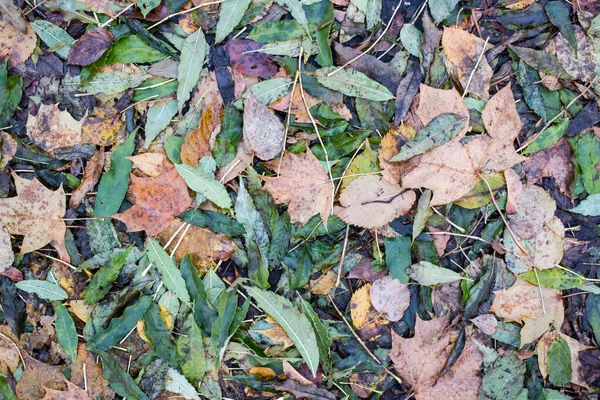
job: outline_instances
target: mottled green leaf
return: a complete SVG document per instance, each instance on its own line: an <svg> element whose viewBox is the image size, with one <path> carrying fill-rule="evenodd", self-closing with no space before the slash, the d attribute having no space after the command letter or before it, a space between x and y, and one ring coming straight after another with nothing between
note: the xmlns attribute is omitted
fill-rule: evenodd
<svg viewBox="0 0 600 400"><path fill-rule="evenodd" d="M148 309L144 315L144 332L157 354L172 367L177 367L179 362L175 345L170 341L170 332L165 323L162 317L160 309L156 303L151 303Z"/></svg>
<svg viewBox="0 0 600 400"><path fill-rule="evenodd" d="M296 21L302 26L307 34L310 34L310 29L308 25L308 21L304 10L299 0L276 0L278 4L287 8L294 19Z"/></svg>
<svg viewBox="0 0 600 400"><path fill-rule="evenodd" d="M104 378L108 381L112 389L119 395L128 399L137 400L148 400L148 397L143 393L129 374L124 371L112 357L110 354L100 350L98 353L102 359L103 363L102 374Z"/></svg>
<svg viewBox="0 0 600 400"><path fill-rule="evenodd" d="M181 53L180 63L178 69L178 80L177 99L180 112L185 103L190 97L191 90L195 87L199 80L205 57L207 48L206 40L201 28L188 36L185 40Z"/></svg>
<svg viewBox="0 0 600 400"><path fill-rule="evenodd" d="M55 49L54 52L63 59L67 58L72 44L75 40L67 32L50 22L40 19L31 22L32 28L48 48Z"/></svg>
<svg viewBox="0 0 600 400"><path fill-rule="evenodd" d="M600 138L591 133L587 133L580 138L575 145L574 152L581 171L581 177L584 187L588 194L593 194L600 193L600 172L597 168L597 166L600 162Z"/></svg>
<svg viewBox="0 0 600 400"><path fill-rule="evenodd" d="M74 362L77 357L77 350L78 340L75 325L73 319L64 305L59 302L55 302L54 307L56 319L55 322L56 335L58 343L63 349L69 358Z"/></svg>
<svg viewBox="0 0 600 400"><path fill-rule="evenodd" d="M523 389L524 376L526 371L526 365L512 352L504 356L496 359L490 367L485 371L481 386L480 393L487 396L480 396L481 399L517 399L519 394Z"/></svg>
<svg viewBox="0 0 600 400"><path fill-rule="evenodd" d="M136 0L136 4L138 8L139 8L145 18L153 9L154 9L159 6L161 1L159 0Z"/></svg>
<svg viewBox="0 0 600 400"><path fill-rule="evenodd" d="M409 237L400 236L395 238L387 238L384 240L386 261L386 266L388 267L391 277L398 280L403 283L409 283L409 277L407 272L411 264L411 241Z"/></svg>
<svg viewBox="0 0 600 400"><path fill-rule="evenodd" d="M321 361L326 373L330 373L332 366L330 356L330 349L332 342L326 328L318 314L314 310L310 304L302 298L302 308L303 314L307 317L311 324L315 333Z"/></svg>
<svg viewBox="0 0 600 400"><path fill-rule="evenodd" d="M427 286L443 283L447 283L456 281L462 279L461 275L453 271L446 268L443 268L426 261L422 261L412 265L407 272L408 276L420 284L420 285Z"/></svg>
<svg viewBox="0 0 600 400"><path fill-rule="evenodd" d="M539 134L522 152L523 155L530 154L544 149L548 147L557 142L561 138L563 137L569 124L569 118L564 118L557 123L550 126Z"/></svg>
<svg viewBox="0 0 600 400"><path fill-rule="evenodd" d="M547 73L556 77L569 80L573 79L564 69L560 64L555 56L545 51L532 49L525 47L509 46L509 48L515 52L520 59L524 60L529 65L538 71Z"/></svg>
<svg viewBox="0 0 600 400"><path fill-rule="evenodd" d="M185 282L179 270L176 266L174 259L170 257L157 240L153 238L148 238L146 244L146 248L148 252L148 258L156 267L162 277L165 287L171 291L183 302L190 305L190 298L186 288Z"/></svg>
<svg viewBox="0 0 600 400"><path fill-rule="evenodd" d="M18 290L22 290L26 292L36 294L39 298L50 301L58 301L67 299L68 297L67 293L59 286L56 284L46 281L31 279L33 280L23 280L15 284Z"/></svg>
<svg viewBox="0 0 600 400"><path fill-rule="evenodd" d="M166 390L172 393L180 394L184 399L191 400L201 400L195 388L186 378L186 377L173 368L169 368L167 376L168 376L167 384L165 386Z"/></svg>
<svg viewBox="0 0 600 400"><path fill-rule="evenodd" d="M376 101L385 101L395 99L395 96L384 86L372 80L364 74L350 68L344 68L333 74L328 75L337 69L336 67L326 67L316 71L315 75L319 83L330 89L338 91L347 96L364 98Z"/></svg>
<svg viewBox="0 0 600 400"><path fill-rule="evenodd" d="M561 1L550 1L545 6L545 10L551 23L560 30L560 32L575 51L577 51L577 41L574 28L570 20L570 9Z"/></svg>
<svg viewBox="0 0 600 400"><path fill-rule="evenodd" d="M7 64L8 66L8 58L0 66L0 125L3 127L8 125L11 119L12 115L16 109L22 97L22 92L23 80L21 76L15 75L8 78Z"/></svg>
<svg viewBox="0 0 600 400"><path fill-rule="evenodd" d="M177 353L181 361L181 368L186 378L193 382L200 380L204 375L206 371L206 360L204 347L202 337L202 333L194 319L193 315L190 314L186 322L188 329L186 335L180 336L177 342Z"/></svg>
<svg viewBox="0 0 600 400"><path fill-rule="evenodd" d="M373 29L376 25L381 20L382 0L352 0L352 3L361 11L365 14L367 25L367 29L369 30Z"/></svg>
<svg viewBox="0 0 600 400"><path fill-rule="evenodd" d="M247 39L253 40L262 43L268 43L285 41L299 39L307 33L302 26L297 22L293 20L281 20L279 21L268 21L256 26L253 29L247 37Z"/></svg>
<svg viewBox="0 0 600 400"><path fill-rule="evenodd" d="M212 177L204 171L201 165L196 168L186 164L176 164L175 167L185 181L189 188L201 194L214 203L219 207L226 209L231 209L232 205L231 199L224 185Z"/></svg>
<svg viewBox="0 0 600 400"><path fill-rule="evenodd" d="M112 284L117 278L130 253L131 248L127 249L127 250L114 254L110 259L107 265L102 266L93 276L90 284L85 291L84 296L85 304L93 304L103 299L110 290Z"/></svg>
<svg viewBox="0 0 600 400"><path fill-rule="evenodd" d="M568 211L588 216L600 216L600 193L590 195L576 206Z"/></svg>
<svg viewBox="0 0 600 400"><path fill-rule="evenodd" d="M250 90L256 99L263 104L267 105L281 98L290 92L292 88L292 80L287 78L275 78L262 81L252 86Z"/></svg>
<svg viewBox="0 0 600 400"><path fill-rule="evenodd" d="M238 145L243 133L242 126L242 115L233 105L229 104L225 108L223 119L220 132L217 136L215 142L212 152L213 157L218 167L222 167L233 161L237 153Z"/></svg>
<svg viewBox="0 0 600 400"><path fill-rule="evenodd" d="M423 33L414 25L410 23L403 25L400 34L400 38L401 42L405 49L410 54L420 59L422 56L421 51L421 47L423 44L424 38Z"/></svg>
<svg viewBox="0 0 600 400"><path fill-rule="evenodd" d="M587 281L581 275L568 271L563 267L560 268L556 267L554 268L539 270L530 270L516 276L533 284L552 289L565 290L579 287Z"/></svg>
<svg viewBox="0 0 600 400"><path fill-rule="evenodd" d="M146 79L145 75L132 72L108 71L95 74L87 83L80 85L80 76L75 76L70 79L64 81L64 86L72 90L80 90L92 94L114 95L136 87L142 83Z"/></svg>
<svg viewBox="0 0 600 400"><path fill-rule="evenodd" d="M562 386L568 384L571 380L572 375L571 352L567 342L562 337L558 336L549 347L547 358L547 364L549 380L554 386Z"/></svg>
<svg viewBox="0 0 600 400"><path fill-rule="evenodd" d="M240 22L251 1L249 0L225 0L221 5L221 9L219 19L216 28L215 43L219 43L229 35Z"/></svg>
<svg viewBox="0 0 600 400"><path fill-rule="evenodd" d="M232 236L239 236L244 234L245 232L244 226L227 215L219 212L207 210L188 210L178 216L182 220L193 225L204 228L207 228L214 232L223 233Z"/></svg>
<svg viewBox="0 0 600 400"><path fill-rule="evenodd" d="M177 103L175 100L171 100L165 103L161 103L157 102L152 105L148 111L145 129L145 133L144 148L147 149L155 138L170 124L171 120L177 113Z"/></svg>

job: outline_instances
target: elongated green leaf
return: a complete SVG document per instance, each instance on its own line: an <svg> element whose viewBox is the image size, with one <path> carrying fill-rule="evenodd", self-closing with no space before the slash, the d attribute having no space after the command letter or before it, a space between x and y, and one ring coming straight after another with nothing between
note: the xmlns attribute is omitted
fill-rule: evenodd
<svg viewBox="0 0 600 400"><path fill-rule="evenodd" d="M175 167L185 181L189 188L205 196L209 200L219 207L226 209L231 209L232 205L231 199L224 185L212 177L202 170L202 166L195 168L186 164L176 164Z"/></svg>
<svg viewBox="0 0 600 400"><path fill-rule="evenodd" d="M411 241L409 237L404 237L400 236L395 238L387 238L384 242L385 246L386 266L388 267L391 277L407 284L409 280L407 273L408 268L411 266L411 252L410 254Z"/></svg>
<svg viewBox="0 0 600 400"><path fill-rule="evenodd" d="M129 135L129 137L123 143L118 146L111 156L110 169L102 177L99 184L94 209L94 217L107 217L117 213L125 197L129 183L129 174L132 168L132 163L128 158L124 158L132 155L135 148L135 131Z"/></svg>
<svg viewBox="0 0 600 400"><path fill-rule="evenodd" d="M600 216L600 193L596 193L598 194L593 194L589 196L584 200L577 206L568 211L572 212L588 216Z"/></svg>
<svg viewBox="0 0 600 400"><path fill-rule="evenodd" d="M178 80L177 99L180 112L183 107L184 103L189 99L191 91L195 87L199 80L206 53L207 45L204 34L200 28L197 31L187 37L182 48L180 62L178 69Z"/></svg>
<svg viewBox="0 0 600 400"><path fill-rule="evenodd" d="M271 43L299 39L307 33L302 26L297 22L293 20L281 20L279 21L269 21L261 24L253 28L253 29L247 37L247 39L253 40L262 43Z"/></svg>
<svg viewBox="0 0 600 400"><path fill-rule="evenodd" d="M591 133L587 133L578 140L574 149L575 155L581 170L581 177L585 190L590 194L600 193L600 172L596 167L600 162L600 138Z"/></svg>
<svg viewBox="0 0 600 400"><path fill-rule="evenodd" d="M304 29L307 34L310 35L310 30L305 12L299 0L276 0L278 4L283 6L289 9L290 13L296 22L298 22Z"/></svg>
<svg viewBox="0 0 600 400"><path fill-rule="evenodd" d="M221 4L221 10L219 20L216 27L215 43L219 43L228 36L240 22L251 1L249 0L227 0Z"/></svg>
<svg viewBox="0 0 600 400"><path fill-rule="evenodd" d="M372 80L362 73L358 71L348 68L342 69L330 76L329 73L335 71L337 67L328 67L317 70L315 75L319 83L330 89L338 91L348 96L355 97L364 98L375 101L385 101L395 99L395 96L384 86Z"/></svg>
<svg viewBox="0 0 600 400"><path fill-rule="evenodd" d="M217 135L212 152L213 157L218 167L222 167L233 161L237 153L238 144L243 135L242 122L242 115L231 103L225 107L223 119L221 126L221 132Z"/></svg>
<svg viewBox="0 0 600 400"><path fill-rule="evenodd" d="M451 270L444 268L438 266L426 261L421 261L420 263L414 264L408 269L408 276L423 286L428 286L443 283L453 282L462 279L461 275Z"/></svg>
<svg viewBox="0 0 600 400"><path fill-rule="evenodd" d="M199 227L207 228L214 232L222 233L233 236L243 235L245 232L244 226L227 215L216 211L193 210L189 210L177 216L186 222Z"/></svg>
<svg viewBox="0 0 600 400"><path fill-rule="evenodd" d="M401 30L400 35L400 39L402 44L409 53L414 56L420 58L422 57L421 52L421 46L423 45L424 37L422 32L413 24L409 23L410 24L404 24Z"/></svg>
<svg viewBox="0 0 600 400"><path fill-rule="evenodd" d="M55 324L57 340L59 344L63 349L69 358L73 361L77 358L77 350L78 340L75 325L73 319L64 305L59 302L55 302L54 307L56 319Z"/></svg>
<svg viewBox="0 0 600 400"><path fill-rule="evenodd" d="M562 268L553 268L536 271L532 270L527 271L516 276L527 281L532 284L552 289L565 290L579 287L587 281L579 274L569 272Z"/></svg>
<svg viewBox="0 0 600 400"><path fill-rule="evenodd" d="M573 26L570 20L570 11L564 3L560 1L551 1L546 4L545 9L551 23L558 28L563 36L575 51L577 51L577 40Z"/></svg>
<svg viewBox="0 0 600 400"><path fill-rule="evenodd" d="M206 360L204 347L202 337L202 333L199 327L195 321L194 316L190 314L186 322L186 324L189 328L186 336L181 336L177 341L177 352L181 361L181 368L186 378L193 382L202 379L206 372Z"/></svg>
<svg viewBox="0 0 600 400"><path fill-rule="evenodd" d="M32 28L48 48L55 49L55 53L63 59L67 58L72 44L75 40L67 32L50 22L39 19L31 23Z"/></svg>
<svg viewBox="0 0 600 400"><path fill-rule="evenodd" d="M32 279L34 280L24 280L16 283L15 286L19 289L29 293L33 293L42 299L50 301L58 301L67 299L68 297L67 293L59 286L53 283L46 281L38 280Z"/></svg>
<svg viewBox="0 0 600 400"><path fill-rule="evenodd" d="M306 316L298 311L290 301L272 292L252 287L246 287L247 292L256 302L258 307L274 318L277 323L284 329L300 353L314 375L315 375L319 364L319 348L314 330Z"/></svg>
<svg viewBox="0 0 600 400"><path fill-rule="evenodd" d="M157 354L171 366L173 367L177 367L179 363L175 346L170 340L170 332L165 324L158 306L156 303L151 303L148 309L144 315L144 333L149 340Z"/></svg>
<svg viewBox="0 0 600 400"><path fill-rule="evenodd" d="M250 90L256 99L263 104L267 105L284 96L292 90L292 80L287 78L275 78L273 79L266 80L252 86Z"/></svg>
<svg viewBox="0 0 600 400"><path fill-rule="evenodd" d="M429 7L430 11L435 23L438 24L451 14L454 9L458 4L459 0L429 0Z"/></svg>
<svg viewBox="0 0 600 400"><path fill-rule="evenodd" d="M557 142L560 138L564 136L566 130L569 124L569 118L565 118L560 120L557 124L552 125L542 132L526 147L522 153L524 155L533 153L544 149L548 147Z"/></svg>
<svg viewBox="0 0 600 400"><path fill-rule="evenodd" d="M331 361L329 355L332 342L325 326L322 322L321 319L308 302L302 299L302 308L303 314L307 317L311 324L315 333L319 350L320 357L326 373L331 370Z"/></svg>
<svg viewBox="0 0 600 400"><path fill-rule="evenodd" d="M175 261L166 252L158 242L152 238L148 238L146 245L149 260L155 265L162 277L165 287L171 291L183 302L190 305L190 298L186 288L186 286L180 271L176 266Z"/></svg>
<svg viewBox="0 0 600 400"><path fill-rule="evenodd" d="M123 92L128 89L137 87L147 78L142 74L131 72L109 71L95 74L88 82L82 85L80 76L75 76L70 79L65 79L63 83L68 88L72 90L80 90L92 94L98 94L113 95Z"/></svg>
<svg viewBox="0 0 600 400"><path fill-rule="evenodd" d="M23 80L21 76L15 75L8 77L8 72L7 68L8 62L8 57L1 66L0 64L0 125L4 126L8 125L15 110L17 108L22 96L22 92Z"/></svg>
<svg viewBox="0 0 600 400"><path fill-rule="evenodd" d="M116 344L135 327L137 323L143 316L152 302L152 298L149 296L144 296L135 303L125 308L124 312L120 317L112 319L108 327L98 333L88 341L89 347L92 351L101 350L107 351Z"/></svg>
<svg viewBox="0 0 600 400"><path fill-rule="evenodd" d="M129 35L119 39L116 43L113 44L107 53L106 65L121 63L151 63L159 61L167 57L166 55L155 49L150 46L137 35Z"/></svg>
<svg viewBox="0 0 600 400"><path fill-rule="evenodd" d="M572 373L571 352L567 342L559 335L549 347L547 358L548 360L548 369L549 381L556 386L562 386L567 384L571 381Z"/></svg>
<svg viewBox="0 0 600 400"><path fill-rule="evenodd" d="M177 113L177 103L175 100L171 100L166 103L156 103L152 105L148 111L145 129L145 135L144 148L148 148L153 140L158 136L160 132L166 128Z"/></svg>
<svg viewBox="0 0 600 400"><path fill-rule="evenodd" d="M405 161L417 155L423 154L434 147L439 146L452 140L464 127L467 119L456 114L446 113L436 117L425 127L418 132L415 138L408 141L401 147L400 152L388 161L395 162Z"/></svg>
<svg viewBox="0 0 600 400"><path fill-rule="evenodd" d="M14 393L10 385L6 379L3 375L0 375L0 397L4 400L19 400L15 394Z"/></svg>
<svg viewBox="0 0 600 400"><path fill-rule="evenodd" d="M218 317L211 329L211 345L219 360L224 351L230 335L230 328L234 320L237 308L237 291L227 291L219 296L217 305Z"/></svg>
<svg viewBox="0 0 600 400"><path fill-rule="evenodd" d="M85 304L92 304L96 303L106 296L106 295L110 290L112 284L117 278L130 253L131 248L127 249L127 250L114 254L110 259L107 265L102 266L93 276L89 286L86 290L84 296L84 300Z"/></svg>
<svg viewBox="0 0 600 400"><path fill-rule="evenodd" d="M148 397L141 390L130 375L121 369L117 362L106 352L100 350L98 353L102 359L103 363L102 374L104 378L108 381L112 389L119 395L125 398L135 400L148 400Z"/></svg>
<svg viewBox="0 0 600 400"><path fill-rule="evenodd" d="M519 399L518 395L523 389L523 382L526 371L526 365L512 352L504 356L497 358L487 370L482 380L481 391L483 395L481 398L492 399L498 399L502 398L509 399ZM500 398L499 394L503 395Z"/></svg>

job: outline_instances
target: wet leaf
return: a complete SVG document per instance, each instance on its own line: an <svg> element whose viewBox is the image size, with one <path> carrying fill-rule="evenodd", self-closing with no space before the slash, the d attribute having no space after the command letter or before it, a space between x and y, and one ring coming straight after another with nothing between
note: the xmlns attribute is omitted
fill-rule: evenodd
<svg viewBox="0 0 600 400"><path fill-rule="evenodd" d="M327 67L317 71L315 76L321 84L330 89L338 91L347 96L363 98L375 101L385 101L395 99L391 92L384 86L372 80L362 73L350 68L344 68L331 75L337 68L333 67Z"/></svg>
<svg viewBox="0 0 600 400"><path fill-rule="evenodd" d="M177 78L178 82L177 95L177 99L180 112L190 96L191 91L197 84L200 78L200 74L203 66L207 48L207 43L201 28L188 36L185 40L181 53L181 59L179 65Z"/></svg>
<svg viewBox="0 0 600 400"><path fill-rule="evenodd" d="M58 343L59 343L69 358L74 362L77 357L77 350L78 340L74 322L72 318L64 305L59 302L55 302L54 305L56 320L55 324Z"/></svg>
<svg viewBox="0 0 600 400"><path fill-rule="evenodd" d="M165 287L172 291L183 303L190 304L190 299L189 294L187 291L186 286L180 271L177 268L175 262L166 252L155 239L149 238L146 243L149 259L156 267L162 276Z"/></svg>
<svg viewBox="0 0 600 400"><path fill-rule="evenodd" d="M67 299L68 295L61 287L56 284L46 281L31 279L33 280L23 280L15 284L18 290L22 290L29 293L33 293L42 299L50 301L58 301Z"/></svg>

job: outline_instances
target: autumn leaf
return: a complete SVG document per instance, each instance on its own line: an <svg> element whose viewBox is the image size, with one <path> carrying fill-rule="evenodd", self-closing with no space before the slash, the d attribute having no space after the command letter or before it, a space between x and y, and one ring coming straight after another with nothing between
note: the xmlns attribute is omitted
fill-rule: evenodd
<svg viewBox="0 0 600 400"><path fill-rule="evenodd" d="M104 108L96 107L83 121L81 128L82 143L90 143L101 146L108 146L119 142L127 136L125 129L125 125L121 120L121 114L113 108Z"/></svg>
<svg viewBox="0 0 600 400"><path fill-rule="evenodd" d="M88 31L72 46L67 59L69 64L85 66L91 64L102 56L109 48L114 38L113 33L102 27L98 27Z"/></svg>
<svg viewBox="0 0 600 400"><path fill-rule="evenodd" d="M181 159L183 163L198 167L199 160L203 157L211 155L211 137L215 129L220 127L223 116L223 109L214 109L213 106L209 104L200 121L200 126L196 129L189 133L181 149Z"/></svg>
<svg viewBox="0 0 600 400"><path fill-rule="evenodd" d="M243 127L243 146L247 153L256 155L260 159L266 161L273 159L282 152L285 139L285 128L277 116L264 105L255 98L251 93L244 102Z"/></svg>
<svg viewBox="0 0 600 400"><path fill-rule="evenodd" d="M39 147L53 155L55 150L69 148L78 145L82 142L82 127L83 121L77 121L66 111L61 111L56 104L47 105L41 104L36 116L30 115L27 121L27 136Z"/></svg>
<svg viewBox="0 0 600 400"><path fill-rule="evenodd" d="M69 206L74 209L78 207L83 201L86 195L93 190L93 189L101 178L104 162L104 151L99 151L91 157L86 167L81 183L75 191L71 195L69 203Z"/></svg>
<svg viewBox="0 0 600 400"><path fill-rule="evenodd" d="M13 67L25 62L31 55L35 49L37 41L37 36L29 24L27 24L27 30L23 33L11 23L8 18L3 18L0 22L0 57L4 58L8 58L10 66Z"/></svg>

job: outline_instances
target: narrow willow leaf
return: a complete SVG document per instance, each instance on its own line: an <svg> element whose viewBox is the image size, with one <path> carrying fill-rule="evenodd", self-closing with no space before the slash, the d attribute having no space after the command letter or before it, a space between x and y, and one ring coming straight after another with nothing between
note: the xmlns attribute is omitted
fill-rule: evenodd
<svg viewBox="0 0 600 400"><path fill-rule="evenodd" d="M421 261L420 263L414 264L408 269L408 276L420 284L420 285L427 286L443 283L447 283L456 281L462 279L461 275L451 270L444 268L438 266L426 261Z"/></svg>
<svg viewBox="0 0 600 400"><path fill-rule="evenodd" d="M547 364L549 380L554 386L562 386L567 384L571 381L572 373L571 352L567 342L559 335L549 347L547 358Z"/></svg>
<svg viewBox="0 0 600 400"><path fill-rule="evenodd" d="M251 1L249 0L226 0L221 5L220 17L216 27L215 43L218 44L229 35L240 22Z"/></svg>
<svg viewBox="0 0 600 400"><path fill-rule="evenodd" d="M135 303L127 307L119 318L113 318L110 322L109 326L105 329L100 331L88 341L89 347L92 351L101 350L107 351L122 339L135 327L137 323L143 316L152 302L152 298L149 296L144 296Z"/></svg>
<svg viewBox="0 0 600 400"><path fill-rule="evenodd" d="M242 124L243 119L241 114L231 103L225 107L225 109L221 126L221 132L217 135L212 152L213 157L218 167L222 167L233 161L237 153L238 144L243 135Z"/></svg>
<svg viewBox="0 0 600 400"><path fill-rule="evenodd" d="M108 217L118 212L121 205L125 197L129 183L129 174L132 168L132 163L127 157L132 155L135 148L135 139L136 133L134 130L122 144L120 144L112 154L110 160L110 169L102 177L99 184L94 209L94 217Z"/></svg>
<svg viewBox="0 0 600 400"><path fill-rule="evenodd" d="M195 87L199 80L206 53L207 45L205 37L201 29L199 29L187 37L182 48L181 53L180 61L178 69L178 82L177 97L180 113L184 104L190 97L191 90Z"/></svg>
<svg viewBox="0 0 600 400"><path fill-rule="evenodd" d="M128 89L136 87L146 79L146 76L141 73L114 71L96 73L88 82L82 85L80 76L75 76L68 80L66 78L63 82L66 87L73 90L80 90L92 94L99 94L112 95L121 93Z"/></svg>
<svg viewBox="0 0 600 400"><path fill-rule="evenodd" d="M256 99L263 104L267 105L284 96L291 91L293 80L286 78L275 78L273 79L266 80L252 86L250 90Z"/></svg>
<svg viewBox="0 0 600 400"><path fill-rule="evenodd" d="M565 290L579 287L585 283L586 279L578 274L570 272L563 267L559 268L553 268L547 269L536 271L538 270L530 270L516 276L527 281L532 284L541 286L547 288L562 290Z"/></svg>
<svg viewBox="0 0 600 400"><path fill-rule="evenodd" d="M290 13L296 22L298 22L304 29L309 36L311 33L306 15L302 5L299 0L276 0L279 5L284 6L289 9Z"/></svg>
<svg viewBox="0 0 600 400"><path fill-rule="evenodd" d="M31 27L48 48L56 48L55 53L63 59L67 58L72 44L75 40L65 31L59 27L47 21L39 19L32 22Z"/></svg>
<svg viewBox="0 0 600 400"><path fill-rule="evenodd" d="M59 344L63 349L69 358L73 361L75 361L77 354L77 349L78 341L76 329L73 319L64 305L59 302L55 302L54 307L56 319L55 324L57 340Z"/></svg>
<svg viewBox="0 0 600 400"><path fill-rule="evenodd" d="M84 298L85 304L93 304L103 299L110 290L112 284L117 278L130 253L131 248L115 254L110 258L108 265L103 265L93 276L89 286L85 291Z"/></svg>
<svg viewBox="0 0 600 400"><path fill-rule="evenodd" d="M219 212L207 210L188 210L178 216L181 219L186 222L196 226L209 229L214 232L226 234L232 236L239 236L244 234L245 232L244 226L227 215Z"/></svg>
<svg viewBox="0 0 600 400"><path fill-rule="evenodd" d="M206 372L206 357L202 337L202 333L192 314L190 314L185 324L190 328L187 331L187 335L179 337L177 341L177 353L181 361L181 368L185 377L191 381L194 382L202 379Z"/></svg>
<svg viewBox="0 0 600 400"><path fill-rule="evenodd" d="M401 147L400 152L389 160L391 162L398 162L405 161L417 155L423 154L433 148L448 142L458 135L463 129L466 123L466 118L460 116L455 114L445 113L436 117L425 127L418 132L414 139L409 140Z"/></svg>
<svg viewBox="0 0 600 400"><path fill-rule="evenodd" d="M166 103L156 103L152 105L148 111L146 124L145 127L145 135L144 148L147 149L155 138L170 124L172 118L176 115L178 110L176 100L171 100Z"/></svg>
<svg viewBox="0 0 600 400"><path fill-rule="evenodd" d="M332 341L328 334L327 329L316 312L308 302L302 299L302 310L310 322L314 330L316 337L319 350L320 358L326 373L332 369L331 361L329 356L330 352L330 348Z"/></svg>
<svg viewBox="0 0 600 400"><path fill-rule="evenodd" d="M185 282L179 270L176 266L175 262L155 239L151 238L148 238L146 245L149 260L155 265L162 277L165 287L174 293L180 300L186 304L190 304L190 298L186 288Z"/></svg>
<svg viewBox="0 0 600 400"><path fill-rule="evenodd" d="M424 36L422 32L413 24L409 23L403 25L400 33L400 39L402 44L408 52L412 55L421 59L422 57L421 50L424 40Z"/></svg>
<svg viewBox="0 0 600 400"><path fill-rule="evenodd" d="M144 315L144 333L152 345L157 355L167 362L172 367L177 367L179 363L175 346L170 340L170 332L165 323L162 317L160 309L156 303L152 303Z"/></svg>
<svg viewBox="0 0 600 400"><path fill-rule="evenodd" d="M328 74L336 70L336 67L328 67L317 70L315 75L319 83L330 89L338 91L347 96L363 98L375 101L385 101L395 99L395 96L384 86L372 80L364 74L358 71L348 68L342 69L330 76Z"/></svg>
<svg viewBox="0 0 600 400"><path fill-rule="evenodd" d="M314 330L307 317L298 311L290 301L272 292L252 287L246 287L247 292L256 302L258 307L274 318L277 323L281 326L288 335L304 359L312 373L316 376L317 369L319 364L319 350L316 337Z"/></svg>
<svg viewBox="0 0 600 400"><path fill-rule="evenodd" d="M205 196L209 200L219 207L226 209L231 209L232 205L231 199L224 185L220 182L213 178L202 170L202 166L195 168L186 164L176 164L175 167L185 181L189 188Z"/></svg>
<svg viewBox="0 0 600 400"><path fill-rule="evenodd" d="M587 216L600 216L600 193L590 195L577 206L568 211L572 212Z"/></svg>
<svg viewBox="0 0 600 400"><path fill-rule="evenodd" d="M141 390L130 375L124 371L112 357L112 356L105 352L100 350L98 353L103 362L102 375L108 382L115 393L125 398L135 400L148 400L148 398Z"/></svg>
<svg viewBox="0 0 600 400"><path fill-rule="evenodd" d="M307 33L302 26L297 22L293 20L281 20L279 21L268 21L254 27L253 29L247 37L247 39L253 40L262 43L268 43L299 39Z"/></svg>
<svg viewBox="0 0 600 400"><path fill-rule="evenodd" d="M534 140L529 143L522 153L524 155L536 152L544 149L550 146L555 143L561 138L563 137L569 124L569 118L565 118L560 120L557 124L552 125L538 135Z"/></svg>
<svg viewBox="0 0 600 400"><path fill-rule="evenodd" d="M18 289L29 293L33 293L42 299L50 301L59 301L67 299L68 297L67 293L59 286L53 283L46 281L38 280L32 279L34 280L24 280L16 283L15 285Z"/></svg>

